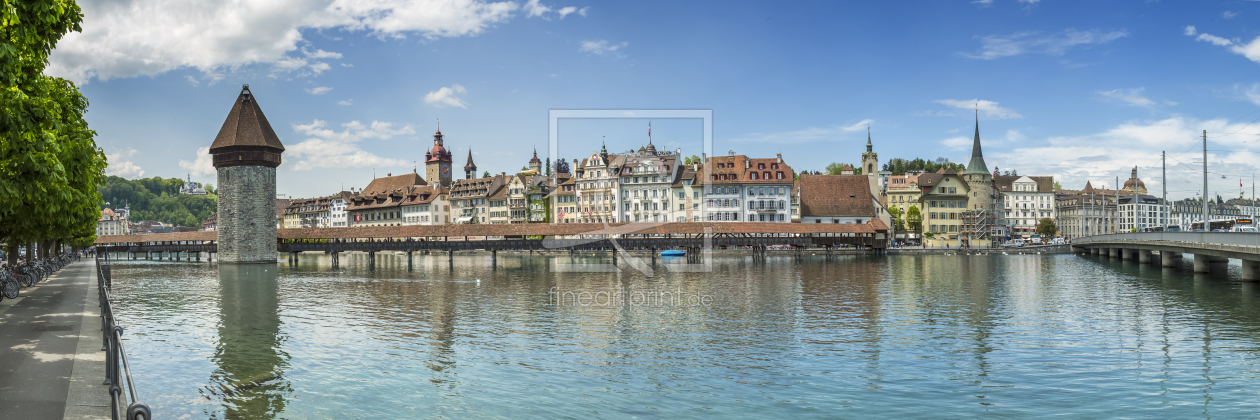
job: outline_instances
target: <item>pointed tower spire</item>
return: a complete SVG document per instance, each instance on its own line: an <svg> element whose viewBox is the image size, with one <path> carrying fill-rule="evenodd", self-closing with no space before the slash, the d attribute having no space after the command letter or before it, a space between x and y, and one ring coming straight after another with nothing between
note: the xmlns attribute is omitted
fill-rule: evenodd
<svg viewBox="0 0 1260 420"><path fill-rule="evenodd" d="M872 147L873 147L871 139L870 128L868 125L868 141L866 146L867 152L871 152L873 151Z"/></svg>
<svg viewBox="0 0 1260 420"><path fill-rule="evenodd" d="M965 173L968 174L989 174L989 172L983 158L978 123L978 107L976 113L976 119L975 132L973 144L973 151L972 156Z"/></svg>

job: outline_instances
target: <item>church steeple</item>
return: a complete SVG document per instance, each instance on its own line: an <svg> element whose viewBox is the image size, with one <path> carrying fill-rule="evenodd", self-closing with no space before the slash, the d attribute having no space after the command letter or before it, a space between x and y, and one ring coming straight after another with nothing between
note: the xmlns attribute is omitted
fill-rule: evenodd
<svg viewBox="0 0 1260 420"><path fill-rule="evenodd" d="M873 145L872 144L870 131L870 127L868 127L868 141L866 147L866 152L870 152L874 151L872 149Z"/></svg>
<svg viewBox="0 0 1260 420"><path fill-rule="evenodd" d="M470 147L468 155L467 163L464 168L466 172L466 179L473 179L475 176L477 170L477 166L475 165L471 151Z"/></svg>

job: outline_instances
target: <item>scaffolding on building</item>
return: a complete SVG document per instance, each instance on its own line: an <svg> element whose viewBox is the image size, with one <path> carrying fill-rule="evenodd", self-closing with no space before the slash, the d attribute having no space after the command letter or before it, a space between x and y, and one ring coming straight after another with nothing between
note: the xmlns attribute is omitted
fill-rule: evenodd
<svg viewBox="0 0 1260 420"><path fill-rule="evenodd" d="M990 241L1001 236L1000 229L1000 225L998 222L996 212L984 209L965 210L961 215L962 225L960 231L960 238L965 238L971 241Z"/></svg>

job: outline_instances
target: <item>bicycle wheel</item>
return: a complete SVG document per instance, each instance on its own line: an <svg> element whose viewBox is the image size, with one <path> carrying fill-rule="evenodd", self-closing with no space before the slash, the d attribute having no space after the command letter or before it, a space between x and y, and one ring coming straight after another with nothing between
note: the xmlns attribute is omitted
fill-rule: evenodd
<svg viewBox="0 0 1260 420"><path fill-rule="evenodd" d="M31 274L26 274L21 276L21 284L26 287L30 287L34 285L36 281L35 280L35 276Z"/></svg>
<svg viewBox="0 0 1260 420"><path fill-rule="evenodd" d="M3 293L5 297L11 299L15 299L18 297L20 288L16 281L14 281L11 279L7 279L3 281L2 289L3 287Z"/></svg>

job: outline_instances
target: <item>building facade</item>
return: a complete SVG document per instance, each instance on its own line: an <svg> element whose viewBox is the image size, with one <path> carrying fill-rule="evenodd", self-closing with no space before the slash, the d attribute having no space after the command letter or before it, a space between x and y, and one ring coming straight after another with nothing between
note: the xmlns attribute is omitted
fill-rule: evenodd
<svg viewBox="0 0 1260 420"><path fill-rule="evenodd" d="M650 142L647 146L640 148L638 152L624 155L620 172L620 220L627 222L672 222L671 195L672 185L679 171L677 163L678 153L660 152Z"/></svg>
<svg viewBox="0 0 1260 420"><path fill-rule="evenodd" d="M703 192L702 177L701 173L703 164L694 162L692 165L682 165L674 181L671 185L671 206L673 222L700 222L704 214L703 207L705 198Z"/></svg>
<svg viewBox="0 0 1260 420"><path fill-rule="evenodd" d="M1119 218L1119 232L1130 232L1162 230L1169 219L1170 211L1169 206L1165 205L1160 198L1143 194L1138 194L1120 198L1118 202Z"/></svg>
<svg viewBox="0 0 1260 420"><path fill-rule="evenodd" d="M413 187L406 195L401 205L402 225L437 225L450 223L449 191L446 187L431 185Z"/></svg>
<svg viewBox="0 0 1260 420"><path fill-rule="evenodd" d="M504 174L494 176L455 181L450 190L449 198L452 223L489 223L490 197L498 193L500 189L506 188L509 177Z"/></svg>
<svg viewBox="0 0 1260 420"><path fill-rule="evenodd" d="M438 129L434 135L433 146L425 155L426 177L432 184L449 188L452 184L452 155L444 146L444 136ZM471 151L470 153L470 165L471 163Z"/></svg>
<svg viewBox="0 0 1260 420"><path fill-rule="evenodd" d="M427 182L415 172L396 176L389 174L382 178L377 178L370 182L368 186L351 197L347 211L348 223L350 227L386 226L400 226L404 224L402 207L408 196L419 188L428 186Z"/></svg>
<svg viewBox="0 0 1260 420"><path fill-rule="evenodd" d="M1056 199L1056 222L1060 236L1069 239L1116 232L1117 227L1115 223L1117 209L1115 201L1106 195L1094 193L1084 193L1073 195L1067 195Z"/></svg>
<svg viewBox="0 0 1260 420"><path fill-rule="evenodd" d="M620 206L618 181L621 164L625 159L623 155L610 155L604 145L599 152L595 152L579 163L575 161L575 195L577 200L578 216L578 223L585 223L618 222L617 211Z"/></svg>
<svg viewBox="0 0 1260 420"><path fill-rule="evenodd" d="M707 175L704 206L705 221L791 222L791 195L795 173L782 159L781 155L775 158L749 158L744 155L736 155L731 150L727 156L715 156L705 160L702 176ZM870 196L870 180L863 176L867 183L866 195Z"/></svg>
<svg viewBox="0 0 1260 420"><path fill-rule="evenodd" d="M994 184L1003 194L1002 211L1007 223L1012 238L1029 236L1036 232L1036 227L1040 220L1046 218L1058 220L1056 208L1056 194L1053 188L1053 177L1047 176L1033 176L993 175Z"/></svg>
<svg viewBox="0 0 1260 420"><path fill-rule="evenodd" d="M127 217L125 215L108 208L102 209L100 217L97 224L96 231L96 236L117 235L124 235L129 234Z"/></svg>

